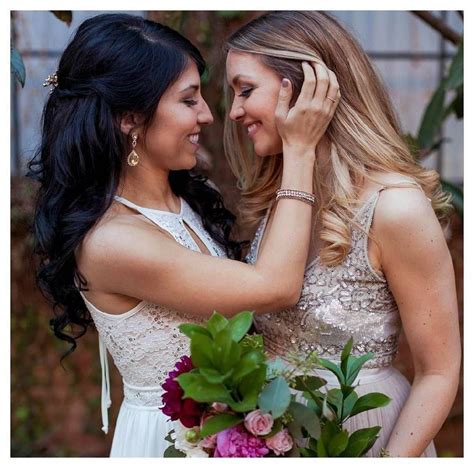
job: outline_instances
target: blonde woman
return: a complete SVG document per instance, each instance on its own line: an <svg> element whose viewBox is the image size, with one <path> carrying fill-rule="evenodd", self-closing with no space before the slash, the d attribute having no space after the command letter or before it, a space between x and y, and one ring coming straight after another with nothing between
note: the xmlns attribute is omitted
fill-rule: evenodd
<svg viewBox="0 0 474 468"><path fill-rule="evenodd" d="M295 99L303 81L301 62L312 63L317 73L319 92L323 95L338 80L340 88L336 96L327 93L324 105L308 106L307 112L322 113L325 106L340 98L338 107L325 135L317 146L313 183L317 201L313 212L314 228L301 296L297 305L283 312L256 316L255 325L265 338L266 346L272 354L283 356L290 350L305 352L315 350L322 358L337 359L345 342L352 335L357 353L373 352L375 357L367 363L360 376L359 395L376 391L388 394L393 399L388 406L349 420L349 431L370 425L382 425L380 437L367 456L378 456L382 447L393 457L437 456L432 440L444 422L452 405L458 384L461 352L453 269L441 225L449 208L449 197L441 191L438 175L415 163L402 138L397 120L387 95L368 59L355 40L331 16L318 12L279 12L264 14L235 32L227 42L227 82L233 93L225 138L228 158L242 190L242 216L249 223L260 223L247 260L253 264L266 244L274 218L274 192L280 185L282 173L282 144L275 125L274 112L282 79L287 80ZM402 325L413 356L415 375L412 386L392 365ZM331 374L322 372L330 387L336 383ZM254 146L249 152L245 132Z"/></svg>

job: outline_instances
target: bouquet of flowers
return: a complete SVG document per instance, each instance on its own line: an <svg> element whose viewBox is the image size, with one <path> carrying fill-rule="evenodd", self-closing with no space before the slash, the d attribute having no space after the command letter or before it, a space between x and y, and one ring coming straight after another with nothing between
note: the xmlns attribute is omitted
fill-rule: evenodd
<svg viewBox="0 0 474 468"><path fill-rule="evenodd" d="M342 351L340 364L319 358L313 352L307 356L287 355L285 365L282 360L270 361L265 354L262 336L248 334L252 321L252 312L241 312L229 320L215 312L205 325L181 324L179 330L191 339L191 357L184 356L177 363L162 386L164 390L162 412L176 423L166 438L170 445L165 452L164 457L254 457L277 456L304 457L361 457L374 445L380 430L379 426L360 429L350 434L342 427L345 421L359 413L387 405L390 400L385 394L373 393L358 397L354 383L364 363L372 357L371 353L358 357L352 356L352 338L348 342ZM327 382L314 374L317 368L324 368L336 375L340 386L326 392L321 389Z"/></svg>

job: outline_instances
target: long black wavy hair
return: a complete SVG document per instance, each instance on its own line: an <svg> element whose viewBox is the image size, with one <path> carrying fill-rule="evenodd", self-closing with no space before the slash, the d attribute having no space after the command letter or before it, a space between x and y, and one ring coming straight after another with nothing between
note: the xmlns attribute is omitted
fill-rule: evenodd
<svg viewBox="0 0 474 468"><path fill-rule="evenodd" d="M33 227L35 236L35 252L39 257L37 276L38 286L53 306L54 316L49 322L54 334L72 345L65 356L77 347L76 339L84 335L92 319L77 289L86 290L87 282L77 269L74 252L86 235L111 205L118 186L126 154L130 151L128 139L120 130L120 116L127 112L138 113L144 117L145 130L152 120L161 97L171 84L177 80L191 58L196 64L201 75L205 69L205 62L196 47L175 31L163 25L135 16L123 14L101 14L83 22L62 55L57 72L57 82L43 110L41 144L29 166L28 176L40 182ZM230 258L241 259L241 244L229 238L236 217L225 208L220 194L206 183L206 177L183 170L170 173L170 185L175 194L184 198L199 215L212 238L224 247Z"/></svg>

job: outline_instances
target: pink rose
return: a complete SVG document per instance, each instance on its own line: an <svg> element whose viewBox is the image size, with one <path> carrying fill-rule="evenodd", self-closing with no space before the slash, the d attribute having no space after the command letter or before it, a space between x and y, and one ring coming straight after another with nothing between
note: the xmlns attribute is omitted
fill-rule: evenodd
<svg viewBox="0 0 474 468"><path fill-rule="evenodd" d="M283 429L271 437L266 439L266 443L267 447L273 451L277 455L282 455L292 449L293 445L293 441L287 429Z"/></svg>
<svg viewBox="0 0 474 468"><path fill-rule="evenodd" d="M247 430L252 434L256 436L261 436L266 435L270 433L274 422L272 416L269 414L264 414L259 410L254 410L245 417L244 424Z"/></svg>

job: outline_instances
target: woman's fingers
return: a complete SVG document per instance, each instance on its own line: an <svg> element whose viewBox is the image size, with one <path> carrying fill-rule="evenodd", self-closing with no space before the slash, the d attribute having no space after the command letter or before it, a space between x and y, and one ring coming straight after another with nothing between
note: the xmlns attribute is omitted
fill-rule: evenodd
<svg viewBox="0 0 474 468"><path fill-rule="evenodd" d="M313 98L316 86L316 77L313 68L306 62L302 62L302 67L304 75L304 81L302 86L301 91L295 104L295 107L303 106L308 107Z"/></svg>
<svg viewBox="0 0 474 468"><path fill-rule="evenodd" d="M333 71L329 70L328 69L329 85L325 101L327 107L331 113L334 113L340 98L340 93L339 86L336 75Z"/></svg>
<svg viewBox="0 0 474 468"><path fill-rule="evenodd" d="M290 80L285 77L282 81L278 98L277 106L275 110L275 117L277 125L283 124L286 118L289 111L289 105L291 100L292 94L292 86Z"/></svg>
<svg viewBox="0 0 474 468"><path fill-rule="evenodd" d="M322 107L326 98L330 84L329 71L326 67L319 63L313 64L316 75L317 83L313 101L315 105Z"/></svg>

